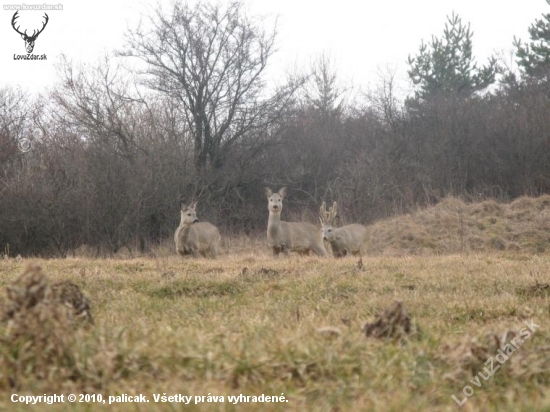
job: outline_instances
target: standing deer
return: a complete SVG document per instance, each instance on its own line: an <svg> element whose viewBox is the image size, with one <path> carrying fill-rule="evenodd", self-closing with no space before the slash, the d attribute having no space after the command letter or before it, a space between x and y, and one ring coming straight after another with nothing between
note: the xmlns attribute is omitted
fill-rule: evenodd
<svg viewBox="0 0 550 412"><path fill-rule="evenodd" d="M199 222L196 213L196 209L197 201L187 207L182 200L180 204L180 211L181 219L180 224L175 233L174 238L177 252L182 256L191 254L195 258L200 256L216 258L218 255L219 244L221 237L218 228L209 222Z"/></svg>
<svg viewBox="0 0 550 412"><path fill-rule="evenodd" d="M339 228L335 227L339 220L337 213L337 202L334 202L332 207L327 212L325 201L320 208L320 219L322 226L323 239L328 241L331 245L334 257L343 257L349 254L357 255L361 255L363 246L365 242L367 234L367 229L363 225L357 224L352 224Z"/></svg>
<svg viewBox="0 0 550 412"><path fill-rule="evenodd" d="M281 214L283 207L283 200L287 193L287 188L283 187L275 194L270 188L266 187L265 192L268 201L269 219L268 217L267 237L268 243L273 252L273 256L276 257L282 252L288 256L290 251L297 252L301 254L308 254L310 250L317 255L322 256L328 256L320 235L317 228L313 224L302 222L289 222L281 221Z"/></svg>

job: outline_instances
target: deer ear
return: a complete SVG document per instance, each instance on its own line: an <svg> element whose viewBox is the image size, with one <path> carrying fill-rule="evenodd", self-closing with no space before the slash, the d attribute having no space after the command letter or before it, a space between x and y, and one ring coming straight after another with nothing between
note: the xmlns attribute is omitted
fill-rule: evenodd
<svg viewBox="0 0 550 412"><path fill-rule="evenodd" d="M180 209L183 210L187 207L186 206L183 199L181 199L180 202Z"/></svg>
<svg viewBox="0 0 550 412"><path fill-rule="evenodd" d="M266 197L270 197L273 193L273 191L268 187L264 187L264 192L266 196Z"/></svg>
<svg viewBox="0 0 550 412"><path fill-rule="evenodd" d="M287 192L287 187L285 186L286 187L282 187L278 192L279 195L284 198L286 196Z"/></svg>
<svg viewBox="0 0 550 412"><path fill-rule="evenodd" d="M340 222L340 218L337 214L333 219L332 222L332 224L335 228Z"/></svg>
<svg viewBox="0 0 550 412"><path fill-rule="evenodd" d="M196 210L196 207L198 203L198 201L195 201L195 202L191 204L190 208L194 210Z"/></svg>

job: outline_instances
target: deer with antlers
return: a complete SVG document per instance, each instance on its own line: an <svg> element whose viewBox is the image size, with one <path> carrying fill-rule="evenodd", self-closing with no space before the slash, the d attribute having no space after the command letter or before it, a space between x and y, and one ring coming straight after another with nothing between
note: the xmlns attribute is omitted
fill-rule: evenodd
<svg viewBox="0 0 550 412"><path fill-rule="evenodd" d="M16 25L16 20L19 16L17 10L12 17L11 24L14 30L19 33L25 42L25 47L28 54L32 53L34 48L35 42L40 33L42 32L48 23L49 17L45 12L45 20L41 29L37 31L38 30L33 30L33 34L31 36L27 35L27 29L23 32L19 31L20 27L19 25L16 29L15 23Z"/></svg>
<svg viewBox="0 0 550 412"><path fill-rule="evenodd" d="M340 220L338 214L337 202L334 202L332 207L327 211L325 201L320 208L320 218L322 229L323 239L329 242L335 257L344 257L349 254L361 256L363 247L367 236L367 228L359 224L352 224L337 228L336 227Z"/></svg>

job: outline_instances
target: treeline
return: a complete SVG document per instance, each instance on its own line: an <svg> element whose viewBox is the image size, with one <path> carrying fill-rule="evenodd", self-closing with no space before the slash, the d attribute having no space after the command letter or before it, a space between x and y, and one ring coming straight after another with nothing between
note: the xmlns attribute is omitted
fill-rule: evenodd
<svg viewBox="0 0 550 412"><path fill-rule="evenodd" d="M277 87L267 85L263 70L274 57L275 28L263 27L255 16L248 16L239 2L224 6L201 3L192 7L179 2L168 13L159 11L152 15L146 32L142 27L129 31L123 51L89 68L65 60L59 69L59 80L49 93L34 98L15 88L0 89L0 248L10 254L62 256L85 243L100 253L114 253L123 247L141 251L172 237L179 220L178 206L180 198L199 200L198 216L219 226L223 234L256 234L266 230L267 212L262 186L289 186L289 194L284 213L286 219L317 221L318 206L323 200L340 202L343 221L367 223L455 195L470 199L505 198L550 193L550 41L550 15L544 15L530 27L531 43L514 42L517 68L506 67L501 60L493 58L480 68L472 56L472 32L455 14L449 18L442 35L422 45L409 59L409 76L417 92L403 99L397 92L392 72L382 77L374 90L353 99L341 83L329 58L319 57L305 75L296 75Z"/></svg>

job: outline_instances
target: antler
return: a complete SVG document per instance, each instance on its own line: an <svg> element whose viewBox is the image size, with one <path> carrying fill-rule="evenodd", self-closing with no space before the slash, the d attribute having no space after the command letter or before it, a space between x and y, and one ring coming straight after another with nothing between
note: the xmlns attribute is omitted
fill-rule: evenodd
<svg viewBox="0 0 550 412"><path fill-rule="evenodd" d="M333 202L333 206L327 211L326 206L326 202L323 202L320 208L321 222L324 224L328 223L332 223L332 222L337 215L337 201Z"/></svg>
<svg viewBox="0 0 550 412"><path fill-rule="evenodd" d="M324 200L320 208L320 219L322 224L328 223L329 221L329 214L326 209L326 203Z"/></svg>
<svg viewBox="0 0 550 412"><path fill-rule="evenodd" d="M16 27L18 28L15 27L16 19L19 17L18 12L18 11L16 11L12 18L11 25L12 23L12 26L16 32L23 36L26 36L26 30L25 33L20 32L19 29L20 26Z"/></svg>
<svg viewBox="0 0 550 412"><path fill-rule="evenodd" d="M45 14L45 23L44 21L43 26L35 35L35 30L33 30L33 35L30 37L34 38L38 37L39 34L43 31L47 24L49 20L47 13L43 13Z"/></svg>
<svg viewBox="0 0 550 412"><path fill-rule="evenodd" d="M46 12L44 14L45 20L41 29L37 31L33 29L33 34L30 36L27 35L27 30L24 32L19 31L19 25L17 28L15 27L16 21L16 19L20 17L18 14L18 10L17 12L13 14L12 21L11 20L12 26L16 32L28 39L36 39L38 36L44 29L49 21L49 17Z"/></svg>
<svg viewBox="0 0 550 412"><path fill-rule="evenodd" d="M329 221L332 223L337 215L337 202L335 201L334 200L333 205L329 210Z"/></svg>

